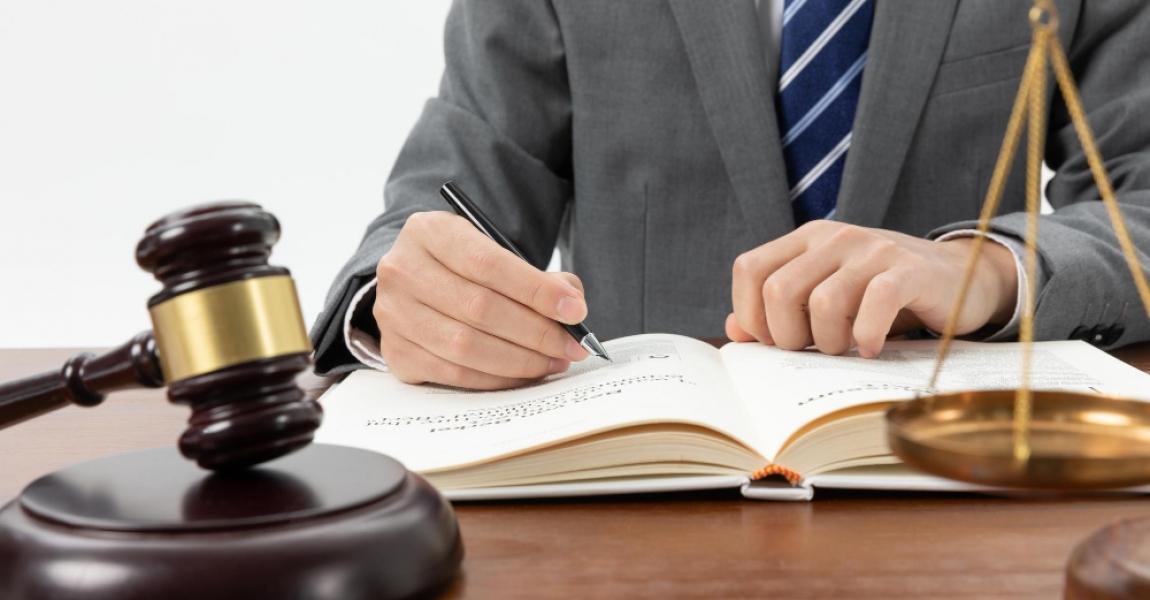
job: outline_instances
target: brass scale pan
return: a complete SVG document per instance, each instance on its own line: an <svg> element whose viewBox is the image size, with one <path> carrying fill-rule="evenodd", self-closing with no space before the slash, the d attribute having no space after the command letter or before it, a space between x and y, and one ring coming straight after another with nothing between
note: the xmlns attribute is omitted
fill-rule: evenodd
<svg viewBox="0 0 1150 600"><path fill-rule="evenodd" d="M893 452L911 467L950 479L993 486L1059 490L1111 489L1150 483L1150 403L1089 393L1046 391L1033 391L1034 408L1031 414L1029 433L1030 457L1020 460L1013 455L1015 390L962 392L917 399L896 405L887 414L888 442Z"/></svg>
<svg viewBox="0 0 1150 600"><path fill-rule="evenodd" d="M908 465L928 473L955 480L998 487L1056 490L1114 489L1150 483L1150 403L1084 392L1032 391L1028 388L1035 290L1032 286L1022 316L1020 339L1023 343L1022 383L1019 389L934 394L898 404L887 413L887 436L890 449ZM1150 317L1150 292L1087 119L1064 52L1056 36L1057 14L1051 0L1036 0L1029 14L1033 32L1033 45L979 222L979 231L985 233L996 210L1021 136L1023 122L1029 119L1026 260L1031 286L1035 280L1036 249L1045 109L1047 58L1052 62L1057 81L1144 307ZM975 239L959 296L944 333L930 387L933 391L954 334L954 327L966 297L982 240L981 236Z"/></svg>

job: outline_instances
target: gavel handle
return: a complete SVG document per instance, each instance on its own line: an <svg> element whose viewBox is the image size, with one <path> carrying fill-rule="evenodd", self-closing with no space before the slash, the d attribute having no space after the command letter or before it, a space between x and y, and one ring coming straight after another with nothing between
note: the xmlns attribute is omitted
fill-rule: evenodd
<svg viewBox="0 0 1150 600"><path fill-rule="evenodd" d="M95 406L103 401L107 393L118 390L144 387L151 388L162 387L164 383L152 333L148 331L137 335L126 343L99 356L88 353L79 354L68 359L60 370L36 375L0 385L0 430L7 427L68 405Z"/></svg>

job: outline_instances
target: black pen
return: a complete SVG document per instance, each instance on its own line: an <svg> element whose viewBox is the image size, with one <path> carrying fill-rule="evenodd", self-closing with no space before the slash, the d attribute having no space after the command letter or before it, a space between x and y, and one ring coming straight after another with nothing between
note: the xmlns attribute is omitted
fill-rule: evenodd
<svg viewBox="0 0 1150 600"><path fill-rule="evenodd" d="M501 246L525 261L529 262L511 240L507 238L455 183L449 181L442 186L440 190L441 195L457 214L466 219L480 231ZM574 325L559 323L580 345L590 353L608 361L612 360L595 336L586 326L581 323Z"/></svg>

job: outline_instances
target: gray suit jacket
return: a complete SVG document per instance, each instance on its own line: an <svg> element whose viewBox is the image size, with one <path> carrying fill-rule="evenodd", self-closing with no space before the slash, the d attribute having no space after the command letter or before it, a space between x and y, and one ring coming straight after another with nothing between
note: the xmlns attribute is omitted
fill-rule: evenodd
<svg viewBox="0 0 1150 600"><path fill-rule="evenodd" d="M476 201L515 240L534 264L543 267L558 243L565 269L579 274L586 286L591 328L605 339L647 331L718 337L730 309L731 262L740 253L793 230L773 94L777 76L766 59L751 0L457 0L447 22L445 71L439 96L430 100L401 152L385 190L385 211L369 225L360 249L338 275L313 334L321 373L353 363L343 343L342 319L354 290L368 281L411 213L447 209L435 192L446 179L464 181ZM1028 4L1022 0L879 0L862 91L838 204L837 220L926 236L972 225L983 200L1029 46ZM1042 288L1038 298L1037 333L1040 338L1096 337L1109 346L1149 339L1150 330L1064 108L1053 101L1046 160L1057 173L1047 192L1056 212L1041 219ZM1145 0L1060 0L1061 34L1137 245L1150 247L1150 6ZM1024 229L1024 160L1018 160L994 229L1020 238Z"/></svg>

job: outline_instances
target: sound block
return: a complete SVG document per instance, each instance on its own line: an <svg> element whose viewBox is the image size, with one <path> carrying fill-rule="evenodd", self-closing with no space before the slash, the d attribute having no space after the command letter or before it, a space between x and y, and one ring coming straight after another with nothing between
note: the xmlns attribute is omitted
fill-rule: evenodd
<svg viewBox="0 0 1150 600"><path fill-rule="evenodd" d="M255 468L216 473L200 470L173 450L161 449L129 453L80 464L36 480L0 511L0 598L114 600L159 599L296 599L300 600L406 598L432 594L446 587L457 571L464 552L452 507L426 481L391 458L373 452L330 445L313 444L297 452Z"/></svg>
<svg viewBox="0 0 1150 600"><path fill-rule="evenodd" d="M1139 599L1150 598L1150 519L1124 520L1097 531L1076 547L1067 566L1065 598L1074 600L1129 599Z"/></svg>

